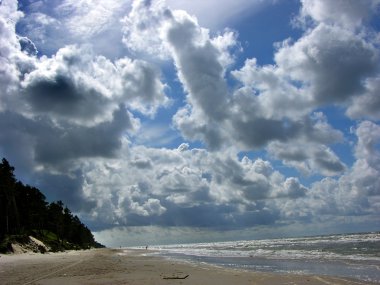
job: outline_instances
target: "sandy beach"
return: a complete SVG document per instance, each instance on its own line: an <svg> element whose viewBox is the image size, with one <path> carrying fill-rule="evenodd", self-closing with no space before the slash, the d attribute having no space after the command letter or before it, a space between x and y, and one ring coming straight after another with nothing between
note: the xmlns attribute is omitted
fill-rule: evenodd
<svg viewBox="0 0 380 285"><path fill-rule="evenodd" d="M312 285L339 284L357 285L362 284L376 284L374 283L365 283L360 281L324 276L284 275L265 273L248 272L214 267L201 264L197 265L170 261L159 257L146 256L146 250L130 250L126 251L115 249L98 249L83 251L73 251L60 253L5 255L0 256L0 284L108 284L209 284L213 285L234 284L255 284L259 285L280 284L308 284Z"/></svg>

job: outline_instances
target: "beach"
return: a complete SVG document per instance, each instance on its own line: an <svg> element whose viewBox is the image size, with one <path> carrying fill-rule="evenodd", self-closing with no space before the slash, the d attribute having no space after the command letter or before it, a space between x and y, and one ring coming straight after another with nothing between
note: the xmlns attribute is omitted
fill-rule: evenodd
<svg viewBox="0 0 380 285"><path fill-rule="evenodd" d="M149 255L149 251L143 250L98 249L81 251L72 251L59 253L4 255L0 255L0 284L110 284L209 284L214 285L233 284L255 284L259 285L280 284L308 284L313 285L338 284L378 284L339 277L324 276L268 273L247 271L218 267L202 264L191 263L169 260L162 257Z"/></svg>

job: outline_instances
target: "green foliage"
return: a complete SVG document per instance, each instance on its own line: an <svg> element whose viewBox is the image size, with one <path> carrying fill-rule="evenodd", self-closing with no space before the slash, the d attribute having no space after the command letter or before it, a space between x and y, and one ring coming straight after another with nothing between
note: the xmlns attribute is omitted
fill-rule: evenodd
<svg viewBox="0 0 380 285"><path fill-rule="evenodd" d="M102 245L96 242L90 230L80 221L78 217L73 215L69 209L60 201L50 203L46 202L45 197L38 189L24 184L14 177L14 168L9 165L8 161L4 158L0 164L0 253L9 250L9 243L13 241L17 241L29 235L33 235L51 247L52 251L59 251L69 249L85 249L93 247L102 247Z"/></svg>

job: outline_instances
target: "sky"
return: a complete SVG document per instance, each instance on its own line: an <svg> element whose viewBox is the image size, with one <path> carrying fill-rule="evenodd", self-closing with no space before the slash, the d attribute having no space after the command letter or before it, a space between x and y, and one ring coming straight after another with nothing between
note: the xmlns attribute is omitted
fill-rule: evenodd
<svg viewBox="0 0 380 285"><path fill-rule="evenodd" d="M133 1L69 0L0 0L0 156L6 158L16 169L16 177L24 183L38 187L50 201L61 200L92 230L97 240L109 246L118 246L266 238L380 230L380 0L223 0L137 0Z"/></svg>

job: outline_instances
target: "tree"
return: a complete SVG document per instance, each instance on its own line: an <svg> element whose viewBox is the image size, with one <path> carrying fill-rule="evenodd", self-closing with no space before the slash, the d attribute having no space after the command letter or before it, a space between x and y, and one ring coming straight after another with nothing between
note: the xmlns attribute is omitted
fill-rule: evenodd
<svg viewBox="0 0 380 285"><path fill-rule="evenodd" d="M64 236L63 235L63 217L64 219L63 213L64 209L63 208L63 202L61 201L56 201L58 202L53 202L49 204L48 209L48 218L49 216L48 225L48 229L53 232L57 234L60 237Z"/></svg>
<svg viewBox="0 0 380 285"><path fill-rule="evenodd" d="M39 232L44 228L45 222L47 219L46 215L46 211L47 205L46 198L37 188L22 184L21 182L17 182L15 190L16 190L16 199L19 212L21 218L20 220L20 224L22 231L35 230Z"/></svg>
<svg viewBox="0 0 380 285"><path fill-rule="evenodd" d="M16 179L14 175L14 169L4 157L0 166L0 250L5 250L2 241L6 240L7 236L17 235L26 236L32 234L37 234L37 237L42 239L51 245L56 250L62 250L72 248L79 248L100 247L103 246L96 242L90 230L81 222L77 216L73 216L70 210L60 201L49 203L46 202L46 197L37 188L26 185Z"/></svg>
<svg viewBox="0 0 380 285"><path fill-rule="evenodd" d="M9 162L3 157L0 167L0 202L1 216L2 218L1 223L0 236L6 234L17 232L19 229L20 224L19 221L19 215L17 206L16 201L15 192L16 180L14 176L14 167L10 166Z"/></svg>

